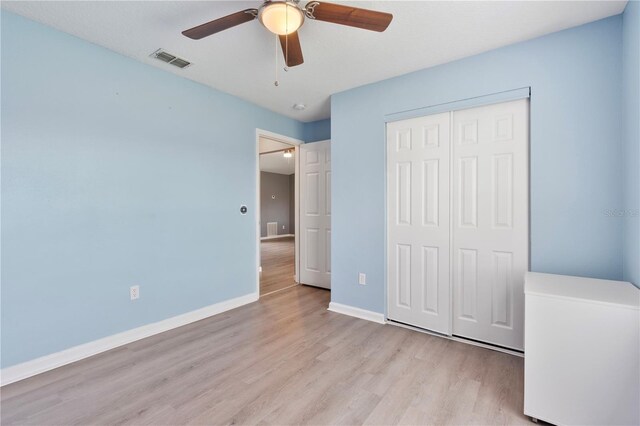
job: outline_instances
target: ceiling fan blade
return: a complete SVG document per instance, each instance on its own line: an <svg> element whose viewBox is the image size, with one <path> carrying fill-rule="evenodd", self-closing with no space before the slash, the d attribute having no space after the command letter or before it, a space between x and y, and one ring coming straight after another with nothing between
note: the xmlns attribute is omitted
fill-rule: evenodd
<svg viewBox="0 0 640 426"><path fill-rule="evenodd" d="M380 32L384 32L394 17L392 14L330 3L326 3L317 1L311 1L306 5L305 9L307 17L318 20L370 30Z"/></svg>
<svg viewBox="0 0 640 426"><path fill-rule="evenodd" d="M247 22L254 20L257 17L258 11L257 9L247 9L200 25L182 32L182 34L189 38L197 40L222 31L241 24Z"/></svg>
<svg viewBox="0 0 640 426"><path fill-rule="evenodd" d="M287 36L281 34L279 37L281 45L287 66L290 67L296 66L302 64L304 61L300 42L297 30L296 32L292 33ZM286 53L288 48L288 54Z"/></svg>

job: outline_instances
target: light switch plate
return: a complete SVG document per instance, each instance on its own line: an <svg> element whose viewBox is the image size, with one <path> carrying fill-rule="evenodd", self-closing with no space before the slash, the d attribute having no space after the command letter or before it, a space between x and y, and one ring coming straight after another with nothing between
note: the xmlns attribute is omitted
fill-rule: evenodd
<svg viewBox="0 0 640 426"><path fill-rule="evenodd" d="M358 280L359 284L362 285L366 285L366 274L364 273L359 273Z"/></svg>

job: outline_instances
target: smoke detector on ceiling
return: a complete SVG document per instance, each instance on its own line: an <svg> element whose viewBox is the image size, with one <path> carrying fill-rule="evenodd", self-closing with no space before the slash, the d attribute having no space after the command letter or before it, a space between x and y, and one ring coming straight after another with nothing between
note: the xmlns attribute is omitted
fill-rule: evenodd
<svg viewBox="0 0 640 426"><path fill-rule="evenodd" d="M158 49L149 56L159 60L182 69L190 66L192 63L167 52L162 49Z"/></svg>
<svg viewBox="0 0 640 426"><path fill-rule="evenodd" d="M292 107L293 109L298 111L302 111L306 109L306 105L302 103L295 103Z"/></svg>

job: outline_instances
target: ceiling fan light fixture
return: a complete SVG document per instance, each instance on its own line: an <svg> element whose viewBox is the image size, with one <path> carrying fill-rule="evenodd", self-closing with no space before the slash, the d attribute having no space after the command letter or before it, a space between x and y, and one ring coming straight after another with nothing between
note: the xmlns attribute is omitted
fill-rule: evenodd
<svg viewBox="0 0 640 426"><path fill-rule="evenodd" d="M284 1L278 1L274 0L265 3L260 9L258 16L261 23L271 32L277 35L285 35L293 33L300 28L304 21L304 13L295 3Z"/></svg>
<svg viewBox="0 0 640 426"><path fill-rule="evenodd" d="M301 65L304 61L298 30L304 23L305 17L316 21L321 21L379 32L384 32L393 19L393 14L316 0L307 1L303 8L299 4L301 0L262 0L261 5L256 8L248 8L213 20L183 31L183 35L194 40L198 40L220 32L257 19L267 30L276 35L276 49L279 40L286 64L285 71L290 67ZM277 72L274 84L278 87ZM278 69L277 57L275 70Z"/></svg>

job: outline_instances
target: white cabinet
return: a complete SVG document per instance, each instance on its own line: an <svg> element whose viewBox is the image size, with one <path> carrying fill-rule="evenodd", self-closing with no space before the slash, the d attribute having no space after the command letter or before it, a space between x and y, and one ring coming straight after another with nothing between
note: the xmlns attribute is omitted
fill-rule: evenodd
<svg viewBox="0 0 640 426"><path fill-rule="evenodd" d="M613 281L528 272L525 278L525 397L524 410L526 415L559 425L638 425L640 421L640 290L627 282Z"/></svg>

